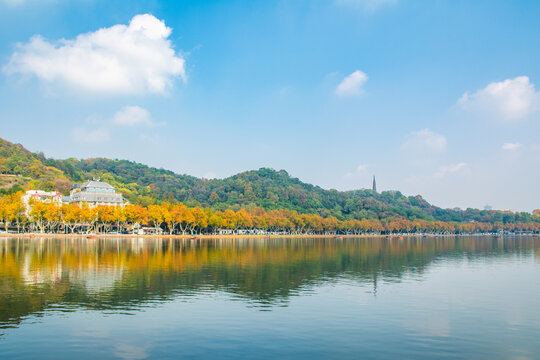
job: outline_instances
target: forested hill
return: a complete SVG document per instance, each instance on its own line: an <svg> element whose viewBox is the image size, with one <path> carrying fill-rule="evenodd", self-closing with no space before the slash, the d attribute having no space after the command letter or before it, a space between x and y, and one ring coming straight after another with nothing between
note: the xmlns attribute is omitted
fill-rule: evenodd
<svg viewBox="0 0 540 360"><path fill-rule="evenodd" d="M100 158L79 160L74 158L59 160L47 158L41 153L32 153L22 146L0 139L0 194L11 193L28 188L36 188L46 190L57 190L67 195L71 183L79 183L94 178L99 178L110 183L132 203L147 205L164 201L175 202L182 202L189 206L209 206L218 210L246 208L259 206L268 209L290 209L305 213L316 213L323 216L333 215L340 219L355 218L379 218L402 217L412 220L418 218L429 220L456 221L507 222L528 222L537 218L527 213L517 213L471 209L460 211L439 208L428 203L419 196L405 196L397 191L387 191L380 193L374 193L370 190L360 190L343 192L323 189L303 182L290 176L285 170L276 171L268 168L245 172L223 179L206 180L187 175L180 175L168 170L152 168L145 165L125 160L115 160Z"/></svg>

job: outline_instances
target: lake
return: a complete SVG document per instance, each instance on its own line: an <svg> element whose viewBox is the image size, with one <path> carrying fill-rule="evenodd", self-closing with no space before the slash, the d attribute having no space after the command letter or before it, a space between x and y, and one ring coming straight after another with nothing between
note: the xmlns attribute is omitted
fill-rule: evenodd
<svg viewBox="0 0 540 360"><path fill-rule="evenodd" d="M0 359L168 359L189 358L326 359L331 358L374 359L540 359L540 238L514 237L501 238L477 236L473 237L377 238L310 238L174 240L166 239L0 238Z"/></svg>

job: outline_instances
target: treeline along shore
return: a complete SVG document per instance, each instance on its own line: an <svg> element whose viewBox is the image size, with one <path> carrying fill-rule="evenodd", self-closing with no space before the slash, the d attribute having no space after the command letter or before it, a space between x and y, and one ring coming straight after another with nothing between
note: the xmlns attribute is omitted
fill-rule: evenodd
<svg viewBox="0 0 540 360"><path fill-rule="evenodd" d="M0 225L4 233L76 234L195 235L341 235L406 234L456 234L497 233L501 232L514 233L540 234L540 217L534 216L531 222L466 222L432 221L420 219L411 220L396 216L378 219L339 219L334 216L323 216L316 214L307 214L288 209L274 210L266 210L260 207L243 208L236 211L229 209L223 211L215 210L209 207L189 207L179 202L144 206L131 204L124 206L91 206L73 203L62 205L31 200L27 205L21 199L22 191L0 197Z"/></svg>
<svg viewBox="0 0 540 360"><path fill-rule="evenodd" d="M399 191L390 190L379 192L368 189L341 191L326 189L304 182L290 175L287 171L264 168L242 172L224 179L205 179L152 167L132 161L102 158L81 159L69 158L64 160L48 158L43 153L33 153L21 146L0 138L0 196L13 194L25 190L39 190L58 193L64 196L71 195L72 187L96 178L108 184L127 201L147 208L151 205L182 203L191 209L198 208L224 212L229 209L237 212L242 209L262 208L268 211L285 209L304 214L316 214L323 218L336 217L339 221L368 219L383 222L404 218L411 222L421 219L430 223L436 221L459 223L471 222L509 224L540 222L540 208L531 212L449 208L441 208L430 203L420 195L406 196Z"/></svg>

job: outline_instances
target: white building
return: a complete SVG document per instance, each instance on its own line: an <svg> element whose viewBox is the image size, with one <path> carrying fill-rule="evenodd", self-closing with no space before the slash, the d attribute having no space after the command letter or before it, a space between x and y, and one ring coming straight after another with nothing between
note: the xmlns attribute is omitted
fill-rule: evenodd
<svg viewBox="0 0 540 360"><path fill-rule="evenodd" d="M122 194L116 193L114 187L107 183L99 180L92 180L80 185L73 185L70 192L69 202L81 204L85 203L91 206L107 205L112 206L124 206L124 199Z"/></svg>
<svg viewBox="0 0 540 360"><path fill-rule="evenodd" d="M62 206L62 195L55 191L48 192L40 190L28 190L25 194L20 197L22 201L27 207L29 204L31 199L42 202L49 203L55 203Z"/></svg>
<svg viewBox="0 0 540 360"><path fill-rule="evenodd" d="M125 203L123 196L115 191L114 187L107 183L99 180L91 180L81 185L77 184L73 185L70 192L70 196L63 196L59 193L55 191L48 192L41 190L29 190L20 198L28 211L31 200L47 203L53 203L59 205L71 203L76 203L80 205L85 203L92 207L101 205L118 206L124 207Z"/></svg>
<svg viewBox="0 0 540 360"><path fill-rule="evenodd" d="M55 191L48 192L40 190L29 190L21 196L21 200L25 208L25 212L28 216L31 206L30 205L31 200L36 201L47 203L52 203L56 204L61 207L62 203L62 195Z"/></svg>

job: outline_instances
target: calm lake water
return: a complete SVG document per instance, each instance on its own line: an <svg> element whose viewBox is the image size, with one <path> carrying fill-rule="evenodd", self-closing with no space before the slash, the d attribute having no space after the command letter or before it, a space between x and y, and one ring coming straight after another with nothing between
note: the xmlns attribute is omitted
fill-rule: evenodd
<svg viewBox="0 0 540 360"><path fill-rule="evenodd" d="M347 358L385 359L540 359L540 239L528 237L497 238L487 237L432 238L292 239L193 240L143 239L78 239L22 238L0 239L0 359L131 359L226 358L309 359Z"/></svg>

